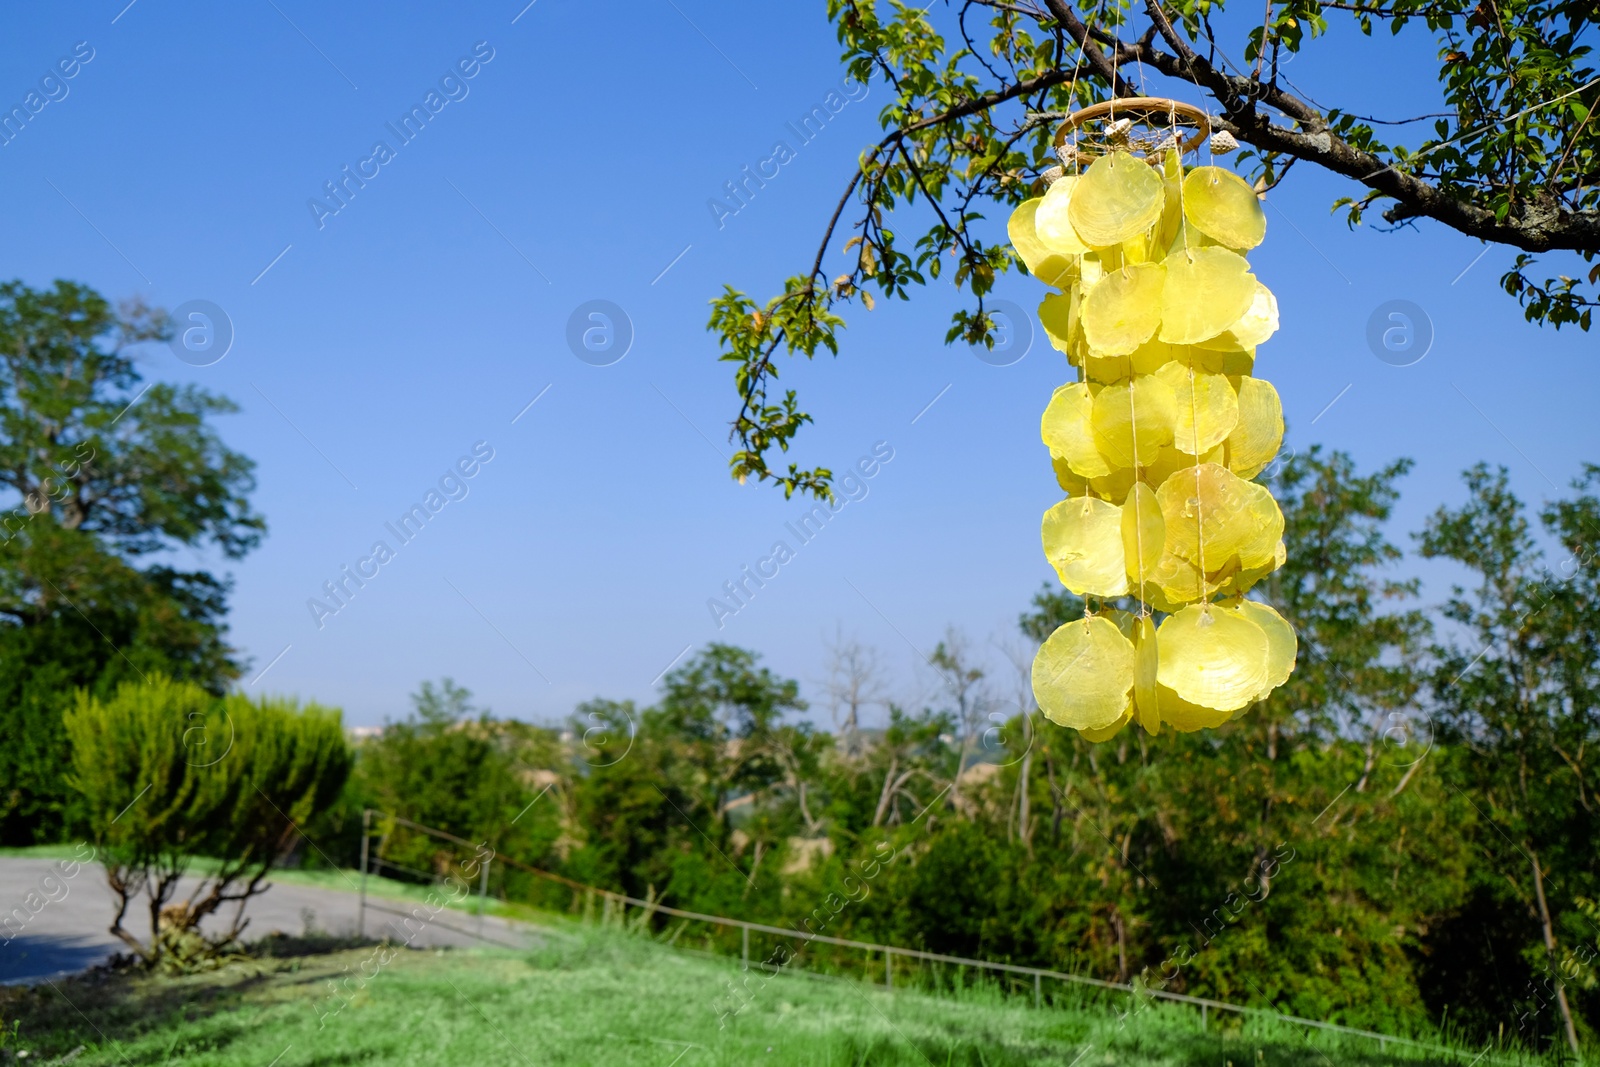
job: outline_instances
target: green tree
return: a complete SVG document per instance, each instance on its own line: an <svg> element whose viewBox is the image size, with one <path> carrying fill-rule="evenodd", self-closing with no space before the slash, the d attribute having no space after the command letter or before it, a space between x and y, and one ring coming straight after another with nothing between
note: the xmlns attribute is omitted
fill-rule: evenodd
<svg viewBox="0 0 1600 1067"><path fill-rule="evenodd" d="M81 690L63 719L71 747L70 784L82 798L81 829L101 854L118 907L110 929L149 965L185 965L234 945L244 927L244 902L266 889L265 878L297 846L301 826L335 801L352 764L337 710L278 699L213 695L194 683L154 677L148 681L123 684L104 701ZM175 900L180 880L201 856L214 862L185 900ZM143 940L124 925L130 906L144 896L150 931ZM199 928L203 919L234 903L239 906L221 935L202 935Z"/></svg>
<svg viewBox="0 0 1600 1067"><path fill-rule="evenodd" d="M713 643L665 677L660 702L638 714L631 706L596 700L583 705L575 729L589 722L606 723L617 737L637 718L637 738L625 757L604 754L589 764L577 782L576 816L591 853L577 860L584 871L637 896L653 893L729 907L743 906L766 857L781 848L787 832L816 824L801 799L817 766L819 755L810 729L783 720L806 709L796 682L775 676L752 651ZM745 867L734 863L732 839L736 815L748 831L750 855ZM788 816L766 818L773 809L788 810Z"/></svg>
<svg viewBox="0 0 1600 1067"><path fill-rule="evenodd" d="M1596 927L1579 906L1600 887L1595 798L1600 778L1592 753L1600 740L1600 635L1593 617L1596 587L1589 546L1600 527L1600 501L1590 492L1600 480L1600 469L1589 467L1576 499L1554 503L1542 512L1542 525L1571 553L1555 572L1544 567L1525 508L1509 488L1506 471L1479 464L1465 474L1469 500L1459 508L1440 508L1419 539L1424 556L1452 560L1466 569L1476 586L1456 586L1443 614L1455 625L1448 640L1437 647L1432 687L1443 731L1460 756L1451 763L1453 787L1467 794L1485 824L1476 842L1483 858L1475 888L1479 894L1522 921L1509 924L1506 950L1534 978L1529 987L1504 990L1517 1005L1524 1036L1544 1036L1528 1030L1551 1016L1574 1053L1580 1053L1577 1015L1571 994L1594 981L1587 960L1577 960L1574 949L1594 939Z"/></svg>
<svg viewBox="0 0 1600 1067"><path fill-rule="evenodd" d="M1600 252L1600 125L1590 121L1600 90L1590 58L1596 34L1593 5L1585 0L1272 0L1229 15L1222 0L1150 0L1126 5L1094 0L961 0L939 7L872 0L827 0L846 66L855 79L882 81L891 98L879 113L884 136L863 151L806 273L795 275L764 305L729 287L714 302L709 324L734 367L739 409L732 423L732 474L826 497L833 474L826 467L769 466L811 418L792 390L776 393L781 356L837 354L842 304L909 296L911 289L952 271L957 286L970 286L974 304L957 312L947 338L990 343L993 325L983 301L999 274L1021 263L1009 249L999 214L1043 189L1043 172L1059 164L1051 138L1066 113L1094 101L1165 94L1204 100L1215 128L1247 147L1239 160L1264 191L1304 160L1351 182L1352 195L1339 199L1353 226L1377 206L1389 227L1431 222L1521 251L1501 285L1521 301L1529 320L1588 329L1600 284L1600 266L1583 274L1575 266ZM1283 69L1299 53L1340 47L1339 66L1387 79L1392 47L1343 36L1340 46L1321 40L1332 19L1370 39L1376 26L1438 56L1438 103L1430 115L1361 117L1340 97L1312 102ZM843 226L855 232L844 245L851 267L832 280L823 269ZM1554 251L1575 262L1553 279L1534 275L1535 256ZM890 216L920 202L929 219L920 235ZM949 38L933 24L953 10L956 33ZM1403 139L1385 130L1422 127Z"/></svg>
<svg viewBox="0 0 1600 1067"><path fill-rule="evenodd" d="M1035 844L1038 862L1019 873L1038 893L1073 904L1030 914L1021 897L1007 929L1032 924L1036 939L1012 936L1016 950L1074 956L1093 972L1236 1001L1264 1001L1301 1014L1403 1028L1427 1022L1428 1006L1408 953L1430 917L1460 903L1464 857L1445 831L1467 806L1444 794L1427 753L1431 736L1415 703L1428 621L1410 603L1417 590L1392 575L1401 551L1384 536L1406 462L1363 474L1348 456L1313 448L1287 458L1269 475L1284 512L1289 563L1255 591L1294 623L1300 644L1295 673L1266 700L1221 729L1148 738L1133 725L1111 742L1097 745L1050 726L1040 729L1034 754L1046 769L1033 807L1051 818ZM1020 625L1036 641L1084 613L1082 598L1047 586Z"/></svg>
<svg viewBox="0 0 1600 1067"><path fill-rule="evenodd" d="M555 818L549 811L528 809L540 791L527 759L545 763L555 747L538 744L539 729L496 719L488 709L474 705L470 691L446 677L437 684L425 680L411 698L413 712L403 720L386 724L381 734L362 743L347 805L354 809L364 807L450 833L509 854L541 858L555 835ZM465 858L460 849L391 821L378 822L377 858L431 876L441 876ZM345 820L352 828L360 817L360 810L350 810Z"/></svg>
<svg viewBox="0 0 1600 1067"><path fill-rule="evenodd" d="M241 671L224 639L225 583L204 572L181 572L153 559L173 547L211 544L236 559L257 543L265 524L249 509L252 463L223 446L209 419L234 410L229 402L195 388L154 384L142 390L131 352L138 344L163 339L170 328L164 313L134 301L115 311L97 292L60 280L49 289L32 289L17 281L0 285L0 503L9 507L0 517L0 779L8 786L0 801L0 841L23 842L59 834L68 800L60 774L67 757L60 711L80 685L106 697L122 682L159 673L190 679L217 693Z"/></svg>

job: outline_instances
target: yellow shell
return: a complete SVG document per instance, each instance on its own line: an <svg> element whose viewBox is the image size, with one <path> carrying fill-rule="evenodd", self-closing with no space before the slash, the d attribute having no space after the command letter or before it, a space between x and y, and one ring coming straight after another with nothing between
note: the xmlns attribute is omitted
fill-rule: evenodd
<svg viewBox="0 0 1600 1067"><path fill-rule="evenodd" d="M1141 579L1148 581L1165 553L1165 524L1155 492L1146 484L1141 482L1133 485L1121 509L1120 527L1130 591L1139 596Z"/></svg>
<svg viewBox="0 0 1600 1067"><path fill-rule="evenodd" d="M1128 357L1131 371L1140 375L1156 373L1162 366L1174 359L1175 347L1156 339L1152 339L1139 347Z"/></svg>
<svg viewBox="0 0 1600 1067"><path fill-rule="evenodd" d="M1235 567L1257 567L1272 559L1283 530L1283 516L1266 488L1244 480L1218 463L1201 463L1192 469L1175 473L1156 492L1166 524L1167 551L1202 568L1207 575L1215 574L1239 556Z"/></svg>
<svg viewBox="0 0 1600 1067"><path fill-rule="evenodd" d="M1032 275L1049 285L1065 290L1077 280L1080 268L1075 256L1062 255L1047 247L1039 238L1035 229L1035 215L1044 198L1035 198L1026 201L1014 211L1008 222L1008 233L1013 247Z"/></svg>
<svg viewBox="0 0 1600 1067"><path fill-rule="evenodd" d="M1079 178L1070 194L1069 215L1075 234L1089 245L1099 248L1117 245L1149 229L1161 218L1166 193L1162 178L1154 168L1126 152L1115 152L1096 159Z"/></svg>
<svg viewBox="0 0 1600 1067"><path fill-rule="evenodd" d="M1262 687L1253 698L1252 702L1264 699L1275 689L1285 683L1295 669L1297 654L1297 640L1293 627L1271 606L1257 601L1241 600L1224 610L1230 610L1253 622L1263 630L1268 640L1268 655L1267 678Z"/></svg>
<svg viewBox="0 0 1600 1067"><path fill-rule="evenodd" d="M1052 456L1066 461L1074 472L1086 478L1095 478L1110 474L1112 469L1096 448L1090 423L1093 407L1093 395L1087 382L1057 387L1041 419L1041 435Z"/></svg>
<svg viewBox="0 0 1600 1067"><path fill-rule="evenodd" d="M1176 406L1176 415L1172 443L1178 451L1191 455L1207 453L1225 441L1238 422L1239 408L1237 396L1231 382L1222 374L1198 373L1173 361L1161 369L1155 377L1172 387Z"/></svg>
<svg viewBox="0 0 1600 1067"><path fill-rule="evenodd" d="M1281 403L1278 393L1270 383L1253 377L1240 377L1237 382L1239 419L1226 441L1227 465L1243 478L1252 478L1272 460L1280 448L1284 432L1284 423Z"/></svg>
<svg viewBox="0 0 1600 1067"><path fill-rule="evenodd" d="M1237 564L1240 573L1263 567L1274 569L1282 564L1275 559L1281 550L1284 527L1284 517L1276 501L1264 486L1246 481L1245 485L1248 498L1247 512L1257 531L1239 548Z"/></svg>
<svg viewBox="0 0 1600 1067"><path fill-rule="evenodd" d="M1238 572L1217 580L1213 592L1223 596L1240 595L1250 590L1259 580L1281 567L1287 561L1286 545L1280 540L1274 548L1272 557L1262 564L1248 568L1241 568Z"/></svg>
<svg viewBox="0 0 1600 1067"><path fill-rule="evenodd" d="M1057 724L1082 730L1103 729L1120 720L1127 708L1134 677L1134 646L1113 622L1093 616L1063 624L1041 645L1032 666L1032 688L1042 714Z"/></svg>
<svg viewBox="0 0 1600 1067"><path fill-rule="evenodd" d="M1135 671L1133 693L1134 709L1141 726L1150 734L1158 733L1161 720L1158 684L1159 648L1156 628L1153 620L1148 614L1137 618L1133 640L1135 655Z"/></svg>
<svg viewBox="0 0 1600 1067"><path fill-rule="evenodd" d="M1090 488L1097 497L1120 506L1128 494L1137 477L1137 473L1132 467L1115 469L1110 475L1090 479Z"/></svg>
<svg viewBox="0 0 1600 1067"><path fill-rule="evenodd" d="M1253 349L1268 340L1279 328L1279 310L1275 295L1258 280L1250 309L1221 336L1232 341L1242 348Z"/></svg>
<svg viewBox="0 0 1600 1067"><path fill-rule="evenodd" d="M1128 589L1122 534L1122 508L1091 496L1060 501L1045 512L1041 527L1041 538L1045 554L1063 584L1075 593L1109 598L1123 595Z"/></svg>
<svg viewBox="0 0 1600 1067"><path fill-rule="evenodd" d="M1170 153L1162 163L1164 194L1164 205L1160 220L1149 242L1158 253L1165 254L1179 234L1184 222L1181 192L1183 177L1183 167L1178 153Z"/></svg>
<svg viewBox="0 0 1600 1067"><path fill-rule="evenodd" d="M1051 463L1059 486L1068 496L1080 496L1087 493L1089 485L1089 480L1073 472L1066 460L1052 456Z"/></svg>
<svg viewBox="0 0 1600 1067"><path fill-rule="evenodd" d="M1034 217L1034 229L1038 239L1046 249L1063 256L1079 256L1090 251L1089 247L1080 237L1069 220L1069 206L1079 179L1077 176L1064 176L1052 184L1041 201Z"/></svg>
<svg viewBox="0 0 1600 1067"><path fill-rule="evenodd" d="M1131 697L1122 716L1108 726L1100 729L1084 729L1079 731L1084 739L1096 743L1102 743L1109 740L1118 734L1128 723L1133 718L1134 706Z"/></svg>
<svg viewBox="0 0 1600 1067"><path fill-rule="evenodd" d="M1101 455L1116 466L1129 468L1153 462L1161 448L1173 442L1174 424L1181 414L1177 411L1173 391L1167 383L1155 376L1143 376L1126 383L1105 386L1094 396L1091 427L1095 444Z"/></svg>
<svg viewBox="0 0 1600 1067"><path fill-rule="evenodd" d="M1073 287L1066 294L1050 294L1039 304L1038 315L1041 323L1052 346L1070 356L1082 333L1080 314L1081 297L1077 288Z"/></svg>
<svg viewBox="0 0 1600 1067"><path fill-rule="evenodd" d="M1114 264L1108 267L1098 253L1090 253L1083 256L1080 263L1080 278L1078 287L1081 294L1085 294L1102 280L1108 270L1115 270L1121 264Z"/></svg>
<svg viewBox="0 0 1600 1067"><path fill-rule="evenodd" d="M1229 248L1246 250L1259 245L1265 236L1266 220L1259 198L1249 184L1232 171L1217 166L1203 166L1192 169L1183 181L1183 208L1186 219L1201 231Z"/></svg>
<svg viewBox="0 0 1600 1067"><path fill-rule="evenodd" d="M1167 270L1159 338L1173 344L1194 344L1214 338L1230 327L1248 311L1255 296L1256 280L1243 256L1221 247L1203 247L1174 252L1163 261Z"/></svg>
<svg viewBox="0 0 1600 1067"><path fill-rule="evenodd" d="M1160 646L1159 683L1171 689L1182 701L1221 712L1230 712L1253 701L1268 680L1270 647L1267 635L1257 623L1241 614L1205 605L1189 606L1169 616L1157 630ZM1162 718L1170 718L1165 709Z"/></svg>
<svg viewBox="0 0 1600 1067"><path fill-rule="evenodd" d="M1088 379L1094 382L1105 384L1124 380L1131 376L1130 360L1129 356L1107 356L1096 354L1081 340L1075 352L1069 355L1069 362L1076 366L1082 367Z"/></svg>
<svg viewBox="0 0 1600 1067"><path fill-rule="evenodd" d="M1226 357L1223 353L1203 345L1182 345L1160 342L1168 355L1168 361L1186 370L1192 369L1198 373L1221 373ZM1152 373L1159 373L1165 369L1166 363L1153 369Z"/></svg>
<svg viewBox="0 0 1600 1067"><path fill-rule="evenodd" d="M1128 355L1151 339L1160 325L1165 269L1161 264L1136 263L1109 274L1083 299L1083 327L1087 342L1096 354L1107 356Z"/></svg>
<svg viewBox="0 0 1600 1067"><path fill-rule="evenodd" d="M1186 249L1220 246L1218 242L1203 233L1185 218L1176 229L1172 238L1166 246L1166 255L1169 257Z"/></svg>
<svg viewBox="0 0 1600 1067"><path fill-rule="evenodd" d="M1170 614L1219 591L1219 583L1209 580L1202 582L1197 566L1168 551L1162 558L1145 586L1145 601L1156 610Z"/></svg>
<svg viewBox="0 0 1600 1067"><path fill-rule="evenodd" d="M1198 457L1183 453L1172 447L1162 448L1153 463L1147 465L1144 470L1145 481L1154 486L1161 486L1177 471L1190 469L1202 462L1224 462L1225 450L1220 447Z"/></svg>
<svg viewBox="0 0 1600 1067"><path fill-rule="evenodd" d="M1158 684L1157 698L1160 703L1162 719L1177 731L1188 733L1219 726L1237 715L1240 711L1230 713L1194 704L1184 700L1169 688Z"/></svg>

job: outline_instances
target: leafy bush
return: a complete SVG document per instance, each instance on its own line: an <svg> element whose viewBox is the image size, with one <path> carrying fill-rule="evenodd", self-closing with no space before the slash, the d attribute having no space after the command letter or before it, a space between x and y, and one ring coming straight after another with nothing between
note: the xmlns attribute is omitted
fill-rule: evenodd
<svg viewBox="0 0 1600 1067"><path fill-rule="evenodd" d="M352 762L337 710L272 698L216 697L195 684L155 676L146 682L125 684L105 701L81 691L64 718L72 755L69 781L82 795L85 831L105 857L108 879L119 903L111 928L148 965L200 960L231 946L243 929L243 901L264 890L267 873L294 850L301 824L329 805L342 789ZM174 902L179 880L200 855L217 863L186 899ZM122 925L134 900L142 894L149 911L149 937L142 941ZM231 902L240 905L224 934L208 938L198 931L202 920Z"/></svg>

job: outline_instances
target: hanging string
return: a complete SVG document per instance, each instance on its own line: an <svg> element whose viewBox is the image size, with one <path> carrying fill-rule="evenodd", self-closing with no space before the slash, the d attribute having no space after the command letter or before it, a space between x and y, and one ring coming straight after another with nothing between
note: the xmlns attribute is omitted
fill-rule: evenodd
<svg viewBox="0 0 1600 1067"><path fill-rule="evenodd" d="M1087 47L1094 25L1104 8L1105 0L1101 0L1095 11L1088 20L1083 41L1079 46L1077 62L1074 64L1072 77L1067 91L1066 102L1069 109L1075 108L1074 99L1075 89L1079 74L1083 66ZM1074 171L1076 174L1081 167L1078 151L1078 129L1074 126L1072 147ZM1061 163L1067 162L1062 158Z"/></svg>
<svg viewBox="0 0 1600 1067"><path fill-rule="evenodd" d="M1138 455L1138 435L1133 373L1130 355L1129 380L1130 425L1132 436L1134 482L1128 494L1134 505L1136 562L1138 570L1138 597L1141 607L1141 615L1149 615L1149 610L1146 601L1146 576L1142 514L1143 502L1137 492L1138 485L1144 484L1143 474Z"/></svg>
<svg viewBox="0 0 1600 1067"><path fill-rule="evenodd" d="M1202 607L1202 625L1210 621L1210 591L1205 558L1205 546L1203 516L1204 507L1201 486L1198 407L1193 348L1186 359L1190 387L1191 417L1191 446L1194 450L1195 512L1200 596ZM1180 177L1178 184L1180 231L1183 235L1184 257L1189 258L1184 208L1184 184ZM1182 142L1174 147L1179 154L1180 172L1182 161ZM1176 117L1174 112L1174 133L1176 130Z"/></svg>

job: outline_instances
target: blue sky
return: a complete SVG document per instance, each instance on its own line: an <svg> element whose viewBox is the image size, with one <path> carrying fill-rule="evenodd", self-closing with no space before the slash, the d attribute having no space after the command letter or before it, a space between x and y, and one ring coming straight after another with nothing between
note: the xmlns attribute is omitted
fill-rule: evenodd
<svg viewBox="0 0 1600 1067"><path fill-rule="evenodd" d="M714 639L755 647L777 670L811 684L825 673L824 639L841 630L879 648L905 699L925 684L915 665L953 623L995 658L1048 569L1038 547L1038 517L1059 495L1037 436L1037 415L1067 368L1040 336L1020 363L997 368L941 341L957 298L947 285L849 317L841 358L784 370L819 421L802 436L798 459L841 467L880 449L865 491L804 546L784 535L806 506L726 476L732 379L704 328L708 301L728 283L764 298L804 266L888 95L876 84L803 145L787 126L840 89L842 70L821 3L749 6L708 0L642 0L624 10L559 0L390 7L257 0L225 5L95 2L14 11L0 49L0 97L9 107L85 40L94 56L0 154L6 221L0 274L40 285L61 276L170 307L205 299L226 310L236 336L225 359L197 368L154 346L141 359L147 378L203 384L242 405L221 423L228 442L259 462L256 503L271 525L263 547L239 564L197 551L183 560L234 574L232 632L261 688L340 705L357 725L400 714L419 679L452 674L501 714L551 721L593 695L646 699L668 663ZM1345 187L1305 166L1271 196L1267 240L1251 261L1281 302L1283 327L1256 364L1282 393L1294 447L1316 441L1352 452L1363 466L1414 456L1395 529L1412 531L1438 503L1460 499L1458 471L1479 460L1506 464L1524 495L1541 500L1600 454L1591 404L1600 383L1592 336L1530 327L1496 283L1513 254L1428 225L1395 234L1349 229L1327 209ZM1432 50L1338 30L1287 71L1307 93L1391 117L1435 110ZM1427 358L1408 368L1379 362L1364 340L1374 308L1399 298L1424 308L1435 333ZM604 367L576 358L566 340L573 311L595 299L623 308L634 335L625 358ZM706 603L784 538L796 552L720 630ZM395 553L337 614L318 620L306 603L384 538ZM406 545L385 531L478 446L473 476L447 483L454 498ZM784 140L794 153L736 215L719 220L707 203ZM371 162L379 139L394 149L335 214L323 186ZM448 102L404 145L389 128L433 90ZM1008 276L998 294L1031 310L1043 294L1032 279Z"/></svg>

